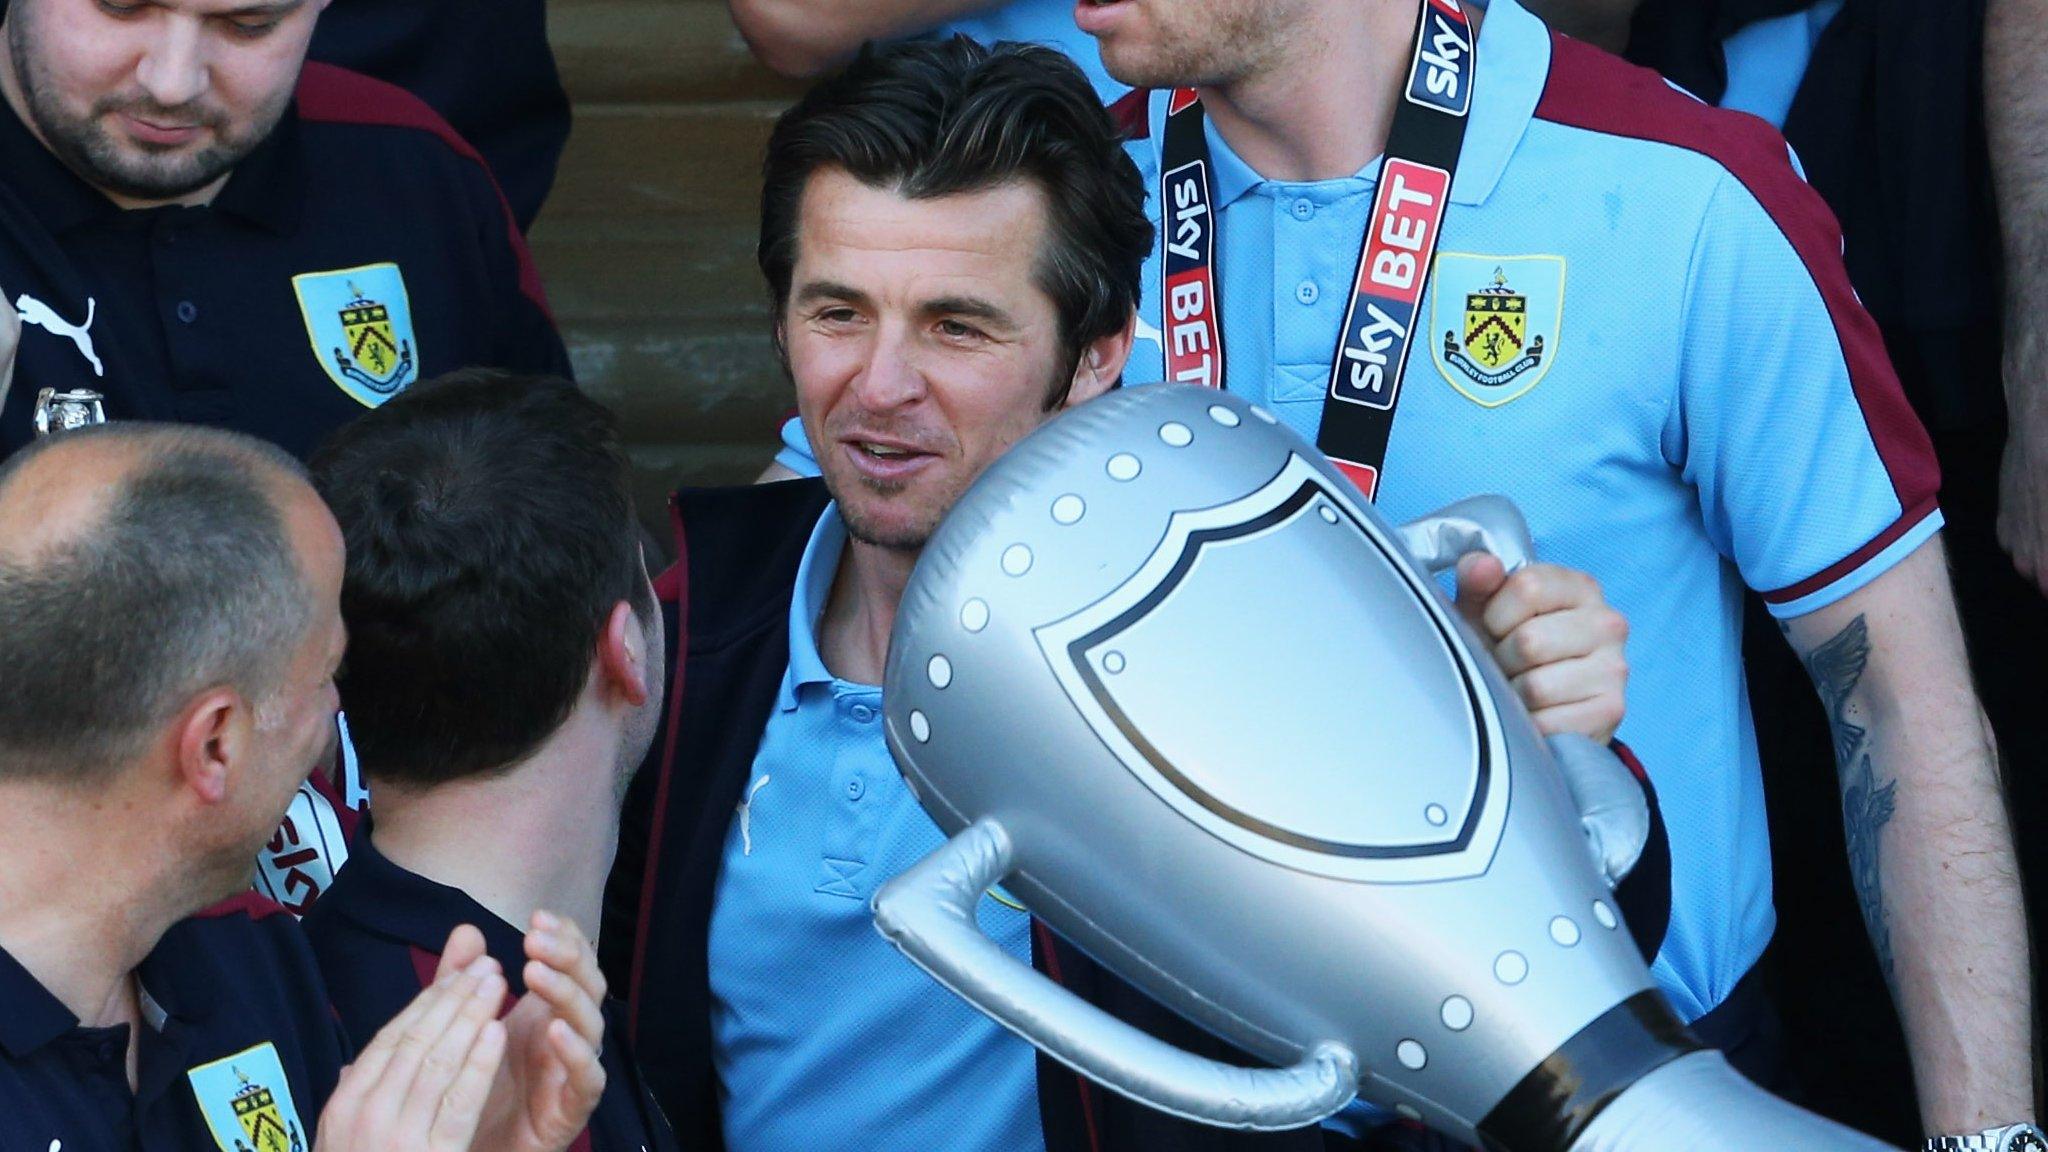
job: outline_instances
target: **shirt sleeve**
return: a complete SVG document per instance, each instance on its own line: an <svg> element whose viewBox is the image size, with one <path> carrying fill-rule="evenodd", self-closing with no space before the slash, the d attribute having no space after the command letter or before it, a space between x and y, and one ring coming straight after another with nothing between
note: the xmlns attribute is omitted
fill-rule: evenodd
<svg viewBox="0 0 2048 1152"><path fill-rule="evenodd" d="M1695 245L1684 303L1679 393L1665 431L1666 452L1697 490L1705 531L1778 618L1793 618L1826 606L1867 584L1939 531L1938 471L1926 432L1906 402L1878 331L1849 286L1834 217L1786 160L1744 181L1725 173L1709 202Z"/></svg>
<svg viewBox="0 0 2048 1152"><path fill-rule="evenodd" d="M498 301L495 365L509 371L556 376L573 380L574 373L531 253L497 185L481 162L476 162L468 176L471 204L486 257L493 298Z"/></svg>
<svg viewBox="0 0 2048 1152"><path fill-rule="evenodd" d="M775 458L775 462L787 468L801 477L814 477L821 474L820 467L813 454L806 431L799 417L793 415L784 422L781 429L782 446Z"/></svg>

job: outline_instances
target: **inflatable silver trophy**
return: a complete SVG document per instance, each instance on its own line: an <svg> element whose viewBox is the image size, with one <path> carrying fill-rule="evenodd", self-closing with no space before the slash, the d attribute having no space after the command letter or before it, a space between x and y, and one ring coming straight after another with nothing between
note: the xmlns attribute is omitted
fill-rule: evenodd
<svg viewBox="0 0 2048 1152"><path fill-rule="evenodd" d="M1505 500L1484 497L1399 529L1387 526L1325 459L1262 410L1213 389L1151 385L1095 399L1028 436L974 484L925 548L898 613L885 683L886 738L911 787L951 841L875 896L877 927L930 975L1047 1053L1133 1100L1226 1128L1273 1129L1315 1123L1359 1096L1466 1141L1504 1149L1867 1149L1881 1146L1760 1092L1692 1040L1666 1008L1617 913L1609 882L1642 846L1623 832L1588 850L1587 795L1625 770L1589 740L1543 740L1491 659L1431 582L1474 549L1519 566L1531 551L1519 515ZM1276 1068L1240 1068L1198 1058L1120 1022L1014 960L976 931L975 904L999 880L1055 930L1162 1003Z"/></svg>

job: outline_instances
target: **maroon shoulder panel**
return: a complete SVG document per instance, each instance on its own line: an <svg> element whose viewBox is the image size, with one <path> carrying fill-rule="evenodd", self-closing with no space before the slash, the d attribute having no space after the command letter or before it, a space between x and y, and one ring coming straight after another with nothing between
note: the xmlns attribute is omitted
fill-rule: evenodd
<svg viewBox="0 0 2048 1152"><path fill-rule="evenodd" d="M1540 119L1614 136L1658 142L1702 154L1717 162L1755 198L1798 254L1827 307L1863 415L1902 510L1900 534L1933 509L1940 476L1929 437L1903 394L1875 323L1857 300L1842 259L1842 234L1832 211L1792 166L1784 139L1768 123L1754 116L1713 108L1671 88L1657 75L1566 36L1553 34L1550 72L1535 115ZM1884 546L1873 540L1870 555Z"/></svg>
<svg viewBox="0 0 2048 1152"><path fill-rule="evenodd" d="M1150 90L1137 88L1106 107L1126 141L1149 137L1149 106Z"/></svg>
<svg viewBox="0 0 2048 1152"><path fill-rule="evenodd" d="M375 125L412 129L433 135L461 157L477 165L490 180L504 215L508 241L519 265L519 288L552 322L552 314L542 283L514 215L483 157L430 106L399 86L332 65L309 60L304 66L296 92L299 116L308 122Z"/></svg>
<svg viewBox="0 0 2048 1152"><path fill-rule="evenodd" d="M275 916L291 916L290 912L282 905L252 890L245 890L193 914L195 918L213 919L245 915L256 922Z"/></svg>

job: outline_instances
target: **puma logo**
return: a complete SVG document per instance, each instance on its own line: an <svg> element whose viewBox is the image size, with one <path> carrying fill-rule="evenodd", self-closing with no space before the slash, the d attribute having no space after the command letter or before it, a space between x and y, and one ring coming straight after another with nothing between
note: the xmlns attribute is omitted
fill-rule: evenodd
<svg viewBox="0 0 2048 1152"><path fill-rule="evenodd" d="M93 322L96 309L96 300L88 298L88 313L82 325L75 326L68 323L48 305L24 292L16 302L18 315L24 324L39 326L54 335L68 339L76 346L80 354L92 365L96 376L105 377L104 368L96 353L89 330Z"/></svg>

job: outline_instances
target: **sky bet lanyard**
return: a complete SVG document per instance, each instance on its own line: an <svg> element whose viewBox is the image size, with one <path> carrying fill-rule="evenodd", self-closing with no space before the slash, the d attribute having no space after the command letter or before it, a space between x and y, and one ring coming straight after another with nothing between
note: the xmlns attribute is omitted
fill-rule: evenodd
<svg viewBox="0 0 2048 1152"><path fill-rule="evenodd" d="M1459 0L1422 0L1403 97L1396 106L1348 308L1333 359L1317 444L1370 500L1375 497L1410 349L1412 330L1434 253L1467 123L1475 61L1472 28ZM1164 136L1160 200L1167 241L1162 261L1163 351L1169 381L1225 386L1219 283L1215 271L1216 212L1212 191L1213 172L1200 100L1194 89L1177 89L1171 94Z"/></svg>

